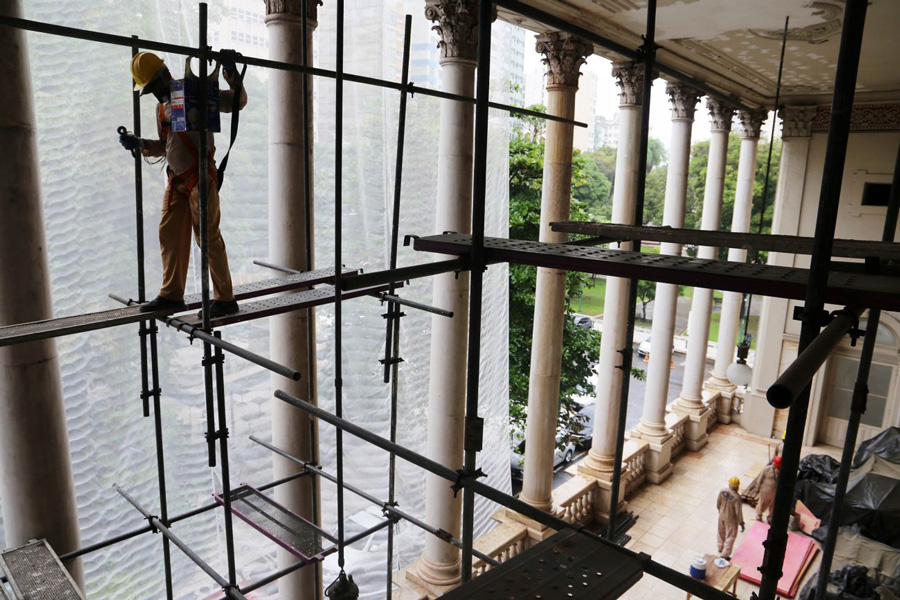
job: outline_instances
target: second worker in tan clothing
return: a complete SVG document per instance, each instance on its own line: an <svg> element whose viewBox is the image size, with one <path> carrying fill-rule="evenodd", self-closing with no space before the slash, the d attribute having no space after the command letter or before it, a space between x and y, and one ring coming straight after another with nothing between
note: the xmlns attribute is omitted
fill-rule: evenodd
<svg viewBox="0 0 900 600"><path fill-rule="evenodd" d="M759 492L759 497L756 508L757 520L762 522L764 513L768 510L767 522L771 523L774 500L776 492L777 484L781 463L781 457L777 456L773 459L772 464L766 466L757 476L752 485L758 486Z"/></svg>
<svg viewBox="0 0 900 600"><path fill-rule="evenodd" d="M717 498L718 526L717 546L719 555L726 560L730 559L739 528L742 532L744 528L744 522L742 508L742 500L738 492L740 481L737 477L732 477L729 481L729 486L720 491Z"/></svg>
<svg viewBox="0 0 900 600"><path fill-rule="evenodd" d="M190 257L192 231L198 245L200 240L199 132L171 132L171 108L169 96L169 83L173 80L161 58L149 52L140 52L132 59L131 70L136 83L135 89L143 94L152 93L159 101L156 112L158 139L143 139L123 134L119 140L127 150L139 149L144 157L165 157L169 181L164 195L159 228L159 237L162 262L162 284L158 297L141 306L141 312L180 307L183 302ZM233 313L239 309L234 297L225 244L219 227L220 215L213 132L209 132L207 141L209 185L208 196L208 259L214 299L209 306L211 318ZM234 90L220 90L220 112L231 112L234 100ZM242 87L239 108L243 108L247 101L246 92ZM234 75L225 70L224 75L230 86L234 86Z"/></svg>

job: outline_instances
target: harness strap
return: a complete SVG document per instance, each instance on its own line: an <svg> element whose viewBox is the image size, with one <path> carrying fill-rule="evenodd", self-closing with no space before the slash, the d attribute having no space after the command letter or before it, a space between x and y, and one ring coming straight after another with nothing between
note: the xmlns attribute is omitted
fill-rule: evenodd
<svg viewBox="0 0 900 600"><path fill-rule="evenodd" d="M195 146L190 139L186 132L176 132L194 160L194 165L183 173L176 176L169 169L169 176L170 182L175 181L183 182L189 193L199 182L199 153ZM158 108L158 127L164 143L166 144L171 130L171 123L166 120L164 103L159 103ZM215 149L213 148L208 154L208 172L210 181L217 184L218 177L214 163Z"/></svg>

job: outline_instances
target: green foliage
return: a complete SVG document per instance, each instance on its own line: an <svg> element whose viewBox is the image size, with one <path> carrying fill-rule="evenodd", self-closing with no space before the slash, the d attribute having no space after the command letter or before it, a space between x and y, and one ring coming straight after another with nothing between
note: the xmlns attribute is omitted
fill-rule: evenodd
<svg viewBox="0 0 900 600"><path fill-rule="evenodd" d="M641 319L645 321L647 320L646 311L647 304L655 298L656 286L656 282L652 281L639 280L637 287L637 295L641 305L642 315Z"/></svg>

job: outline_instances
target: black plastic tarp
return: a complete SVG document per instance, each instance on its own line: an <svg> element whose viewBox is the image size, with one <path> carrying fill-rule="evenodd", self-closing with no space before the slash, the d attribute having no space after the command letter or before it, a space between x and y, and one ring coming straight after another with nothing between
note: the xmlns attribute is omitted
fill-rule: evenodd
<svg viewBox="0 0 900 600"><path fill-rule="evenodd" d="M869 538L895 547L900 548L900 480L874 473L851 473L841 515L841 526L857 524L862 534ZM833 503L835 484L805 479L797 483L797 496L810 510L818 518L827 524Z"/></svg>
<svg viewBox="0 0 900 600"><path fill-rule="evenodd" d="M871 456L876 456L893 463L900 464L900 428L894 427L890 427L878 435L860 444L854 459L853 468L860 466Z"/></svg>

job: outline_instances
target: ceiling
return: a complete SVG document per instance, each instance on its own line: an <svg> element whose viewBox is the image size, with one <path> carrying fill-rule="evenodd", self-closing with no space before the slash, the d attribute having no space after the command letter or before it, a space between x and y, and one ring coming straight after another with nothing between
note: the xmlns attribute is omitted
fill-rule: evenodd
<svg viewBox="0 0 900 600"><path fill-rule="evenodd" d="M786 104L830 103L841 33L844 0L658 0L656 37L658 62L687 74L748 104L772 106L774 100L785 19L789 17L781 96ZM879 101L900 100L900 36L896 31L900 23L900 0L871 0L868 7L856 93L856 101ZM528 4L631 48L638 48L645 28L647 0L522 0ZM498 12L501 18L537 32L548 31L544 25L501 8ZM611 59L622 58L603 48L595 47L596 53Z"/></svg>

